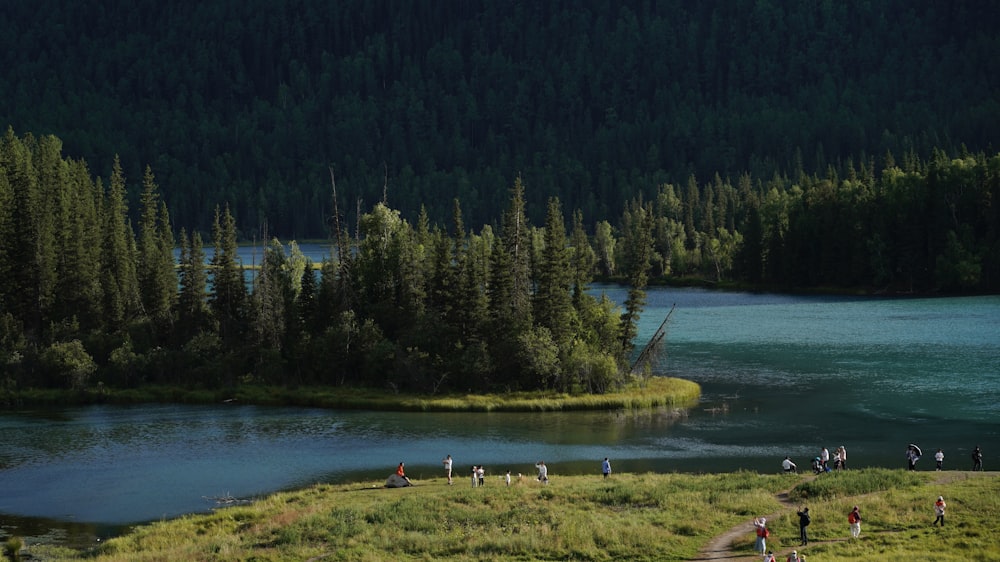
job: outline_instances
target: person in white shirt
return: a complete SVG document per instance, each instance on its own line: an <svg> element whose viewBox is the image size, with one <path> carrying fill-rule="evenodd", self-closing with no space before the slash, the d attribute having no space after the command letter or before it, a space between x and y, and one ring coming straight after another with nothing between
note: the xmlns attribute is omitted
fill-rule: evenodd
<svg viewBox="0 0 1000 562"><path fill-rule="evenodd" d="M944 457L943 449L938 449L934 456L936 463L936 470L938 471L942 470Z"/></svg>
<svg viewBox="0 0 1000 562"><path fill-rule="evenodd" d="M445 459L443 459L443 465L447 476L448 484L451 485L453 484L452 476L452 472L453 462L451 455L447 455Z"/></svg>
<svg viewBox="0 0 1000 562"><path fill-rule="evenodd" d="M793 463L787 455L782 462L782 467L784 472L796 472L797 466L794 462Z"/></svg>
<svg viewBox="0 0 1000 562"><path fill-rule="evenodd" d="M535 466L538 470L538 475L537 479L544 484L547 484L548 480L547 472L547 468L544 461L538 461Z"/></svg>

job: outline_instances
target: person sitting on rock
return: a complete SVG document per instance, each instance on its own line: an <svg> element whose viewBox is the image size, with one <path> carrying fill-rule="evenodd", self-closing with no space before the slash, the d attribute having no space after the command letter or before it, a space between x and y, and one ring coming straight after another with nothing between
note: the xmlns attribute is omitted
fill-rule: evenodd
<svg viewBox="0 0 1000 562"><path fill-rule="evenodd" d="M404 463L400 462L397 468L396 474L401 478L409 484L413 485L412 484L409 479L405 474L404 469Z"/></svg>

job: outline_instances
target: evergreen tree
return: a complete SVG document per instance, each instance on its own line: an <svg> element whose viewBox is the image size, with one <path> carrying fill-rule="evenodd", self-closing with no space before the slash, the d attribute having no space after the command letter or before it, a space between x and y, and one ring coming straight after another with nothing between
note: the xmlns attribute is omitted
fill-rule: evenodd
<svg viewBox="0 0 1000 562"><path fill-rule="evenodd" d="M630 204L623 215L623 236L622 245L625 249L624 255L623 270L630 286L621 321L621 348L626 357L630 354L635 345L635 340L639 318L645 303L645 290L648 280L648 272L652 250L652 209L650 205L638 201Z"/></svg>
<svg viewBox="0 0 1000 562"><path fill-rule="evenodd" d="M235 221L227 206L222 212L217 206L213 228L214 252L211 262L212 274L209 306L218 324L219 334L224 342L232 348L239 344L245 328L247 291L240 263L238 261Z"/></svg>
<svg viewBox="0 0 1000 562"><path fill-rule="evenodd" d="M115 156L108 190L105 200L103 217L104 221L101 263L105 326L112 330L118 329L138 316L141 304L136 269L136 262L134 234L128 221L128 212L125 179L119 158Z"/></svg>
<svg viewBox="0 0 1000 562"><path fill-rule="evenodd" d="M539 325L547 327L557 347L564 352L568 349L569 344L578 327L577 320L572 304L571 290L574 276L570 266L569 253L566 242L566 235L559 200L552 197L549 201L544 230L544 247L542 251L542 258L537 268L533 311Z"/></svg>
<svg viewBox="0 0 1000 562"><path fill-rule="evenodd" d="M159 199L159 189L154 178L151 168L147 166L143 180L143 188L141 193L138 241L138 263L137 276L144 311L156 326L164 329L172 319L173 310L177 297L177 278L174 266L173 253L173 238L165 205Z"/></svg>
<svg viewBox="0 0 1000 562"><path fill-rule="evenodd" d="M66 195L68 202L63 208L63 214L56 222L64 226L57 230L58 268L55 311L56 317L76 319L82 331L87 332L100 327L101 296L100 271L101 239L102 232L98 209L99 195L84 162L69 162Z"/></svg>
<svg viewBox="0 0 1000 562"><path fill-rule="evenodd" d="M208 276L206 272L205 255L200 234L196 230L188 240L186 232L182 229L180 236L180 246L181 254L179 262L180 270L180 290L178 306L178 331L185 340L203 331L211 330L211 318L206 300Z"/></svg>

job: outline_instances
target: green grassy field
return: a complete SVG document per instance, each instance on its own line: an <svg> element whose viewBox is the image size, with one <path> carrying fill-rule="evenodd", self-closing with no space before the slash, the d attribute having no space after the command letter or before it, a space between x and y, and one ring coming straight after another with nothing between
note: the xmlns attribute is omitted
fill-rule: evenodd
<svg viewBox="0 0 1000 562"><path fill-rule="evenodd" d="M381 480L340 485L320 484L303 490L275 494L253 503L143 526L85 553L54 546L26 546L24 552L39 560L146 561L278 561L333 560L370 561L395 560L692 560L715 537L743 524L747 531L734 534L731 560L754 559L750 519L767 514L773 534L769 546L780 554L798 546L796 507L807 505L813 515L810 546L800 550L812 561L897 560L1000 560L1000 549L994 535L1000 526L1000 480L996 473L920 472L880 469L851 470L817 477L743 472L720 474L614 474L605 482L599 475L562 477L554 466L549 485L542 486L530 474L506 488L498 475L488 475L485 487L474 488L462 477L449 487L443 478L417 481L412 488L384 489ZM860 540L848 540L847 512L857 503L864 517ZM934 501L941 494L949 503L946 528L932 527Z"/></svg>

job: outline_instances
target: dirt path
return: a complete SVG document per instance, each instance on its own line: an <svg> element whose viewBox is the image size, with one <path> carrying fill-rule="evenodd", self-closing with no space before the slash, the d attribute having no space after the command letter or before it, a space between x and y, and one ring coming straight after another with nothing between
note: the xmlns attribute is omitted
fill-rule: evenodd
<svg viewBox="0 0 1000 562"><path fill-rule="evenodd" d="M756 553L744 551L733 551L732 544L738 539L754 533L754 528L752 522L746 522L733 527L725 532L712 538L693 561L722 560L734 562L759 562L763 556ZM789 493L794 487L775 495L779 502L785 507L780 511L764 516L769 520L773 520L782 514L797 508L796 503L789 498ZM969 478L978 473L969 473L962 471L943 471L938 474L936 482L944 484L957 480ZM776 560L785 560L787 556L796 547L786 547L774 552ZM835 539L823 541L810 541L811 544L842 542L847 539ZM818 475L811 475L804 479L797 481L795 486L813 479Z"/></svg>
<svg viewBox="0 0 1000 562"><path fill-rule="evenodd" d="M757 561L761 560L761 555L742 551L733 551L732 544L739 538L755 532L752 522L748 522L739 524L720 535L713 537L694 560L698 561L713 560L744 561ZM796 507L794 502L789 497L790 488L777 494L776 498L785 508L781 511L764 516L769 520L773 520L783 513ZM788 547L787 552L775 552L776 559L783 559L792 549ZM817 475L812 475L796 482L795 487L812 479Z"/></svg>

